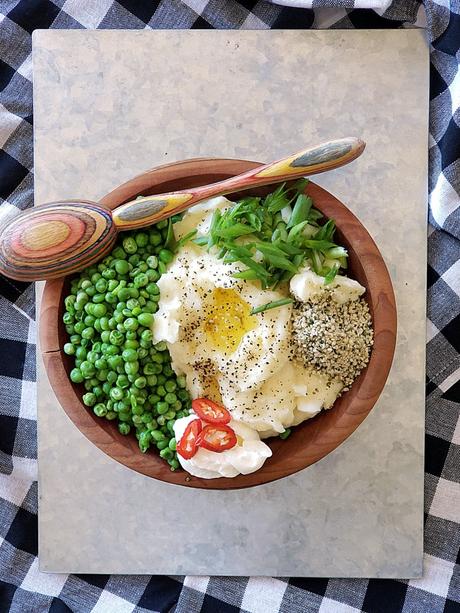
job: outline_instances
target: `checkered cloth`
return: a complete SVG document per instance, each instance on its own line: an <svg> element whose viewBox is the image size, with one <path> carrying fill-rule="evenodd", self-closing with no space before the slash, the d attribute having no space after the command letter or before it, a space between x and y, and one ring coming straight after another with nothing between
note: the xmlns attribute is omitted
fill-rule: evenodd
<svg viewBox="0 0 460 613"><path fill-rule="evenodd" d="M0 221L33 203L31 32L37 28L301 28L317 27L356 28L391 28L426 25L431 48L430 193L430 223L429 227L426 461L426 508L424 578L410 581L382 580L235 578L80 575L55 575L39 573L37 558L37 503L34 294L32 286L0 279L0 612L76 612L121 613L151 611L249 613L296 612L346 613L369 612L453 613L460 610L460 416L460 68L460 0L426 0L424 9L416 0L396 1L384 12L336 8L355 5L352 0L320 0L324 4L336 7L325 11L285 8L260 0L144 0L0 0Z"/></svg>

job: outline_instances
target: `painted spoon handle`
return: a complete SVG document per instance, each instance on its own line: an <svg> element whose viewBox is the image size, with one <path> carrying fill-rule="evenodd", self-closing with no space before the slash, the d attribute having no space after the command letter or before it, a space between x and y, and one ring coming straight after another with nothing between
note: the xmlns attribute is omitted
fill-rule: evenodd
<svg viewBox="0 0 460 613"><path fill-rule="evenodd" d="M247 172L216 183L191 189L139 198L122 205L113 211L113 220L118 230L122 231L147 226L186 209L198 202L208 198L225 195L232 192L261 186L284 180L288 180L331 170L344 165L356 159L364 150L365 142L353 136L324 143L315 147L308 149L276 162L261 166Z"/></svg>

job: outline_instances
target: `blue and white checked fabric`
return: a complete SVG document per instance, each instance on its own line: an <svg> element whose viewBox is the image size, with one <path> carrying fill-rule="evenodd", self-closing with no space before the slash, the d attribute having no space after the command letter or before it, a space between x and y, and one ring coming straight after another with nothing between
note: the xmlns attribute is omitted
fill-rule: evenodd
<svg viewBox="0 0 460 613"><path fill-rule="evenodd" d="M430 184L428 295L425 543L424 578L409 581L385 580L301 579L79 575L48 575L39 572L37 557L37 500L34 301L33 286L0 279L0 612L26 613L61 612L123 613L153 611L184 613L279 613L356 613L363 612L452 613L460 610L460 183L460 0L397 0L391 4L374 0L290 0L300 6L313 6L315 10L283 7L263 0L22 0L0 0L0 223L19 210L32 205L33 195L31 33L38 28L264 28L380 28L425 27L431 47ZM379 6L377 11L361 10L360 6Z"/></svg>

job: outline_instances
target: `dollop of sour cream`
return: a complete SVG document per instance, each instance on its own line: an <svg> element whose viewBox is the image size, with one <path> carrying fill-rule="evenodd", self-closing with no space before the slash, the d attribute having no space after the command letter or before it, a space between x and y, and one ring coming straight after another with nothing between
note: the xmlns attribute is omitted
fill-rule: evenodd
<svg viewBox="0 0 460 613"><path fill-rule="evenodd" d="M237 436L238 442L233 448L220 452L214 452L200 447L193 457L187 460L177 454L182 468L192 475L201 478L235 477L239 474L248 474L259 470L267 458L272 455L271 449L261 440L257 431L240 421L231 420L228 425L232 428ZM175 441L179 442L188 424L198 417L194 414L178 419L174 424Z"/></svg>

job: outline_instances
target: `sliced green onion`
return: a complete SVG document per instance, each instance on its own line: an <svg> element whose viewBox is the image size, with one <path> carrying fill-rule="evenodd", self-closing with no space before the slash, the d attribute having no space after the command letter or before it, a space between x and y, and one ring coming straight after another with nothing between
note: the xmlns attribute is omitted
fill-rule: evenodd
<svg viewBox="0 0 460 613"><path fill-rule="evenodd" d="M285 298L277 301L270 302L255 308L251 310L250 314L253 315L272 309L277 308L289 304L293 303L293 299L289 298Z"/></svg>

